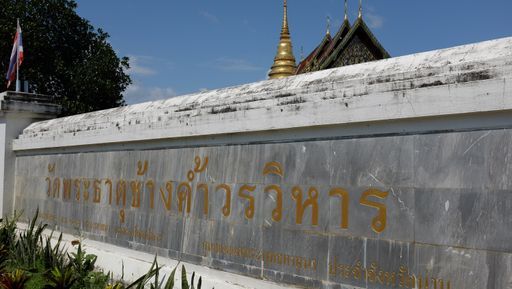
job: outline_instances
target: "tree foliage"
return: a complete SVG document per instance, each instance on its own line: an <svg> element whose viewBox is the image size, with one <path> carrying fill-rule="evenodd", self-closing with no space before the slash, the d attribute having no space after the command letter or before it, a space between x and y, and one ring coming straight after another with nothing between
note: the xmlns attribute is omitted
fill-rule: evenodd
<svg viewBox="0 0 512 289"><path fill-rule="evenodd" d="M16 27L16 19L19 18L22 27L25 58L20 71L20 79L30 80L32 90L40 94L55 95L64 108L66 114L74 114L109 108L124 105L122 93L132 81L126 72L129 67L128 57L119 58L108 41L109 35L100 29L96 29L85 19L76 14L77 3L73 0L0 0L0 70L4 79L8 67L11 50Z"/></svg>

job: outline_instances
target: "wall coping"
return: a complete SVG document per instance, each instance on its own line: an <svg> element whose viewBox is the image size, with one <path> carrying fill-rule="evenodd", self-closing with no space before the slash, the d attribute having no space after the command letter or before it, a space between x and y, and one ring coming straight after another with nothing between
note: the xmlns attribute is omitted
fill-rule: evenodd
<svg viewBox="0 0 512 289"><path fill-rule="evenodd" d="M14 151L72 147L210 136L308 128L312 129L328 126L415 120L427 118L510 111L512 106L512 37L411 55L316 72L283 79L265 81L117 108L34 123L25 130L14 143Z"/></svg>

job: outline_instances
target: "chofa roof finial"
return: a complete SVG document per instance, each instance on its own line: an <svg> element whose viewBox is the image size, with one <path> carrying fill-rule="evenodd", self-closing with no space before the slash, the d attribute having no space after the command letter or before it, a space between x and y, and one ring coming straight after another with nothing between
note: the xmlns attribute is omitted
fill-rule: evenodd
<svg viewBox="0 0 512 289"><path fill-rule="evenodd" d="M345 5L344 20L347 21L348 19L348 0L345 0Z"/></svg>
<svg viewBox="0 0 512 289"><path fill-rule="evenodd" d="M362 14L363 10L362 5L362 0L360 0L359 3L359 13L358 17L361 18L362 18Z"/></svg>
<svg viewBox="0 0 512 289"><path fill-rule="evenodd" d="M330 35L330 30L331 20L329 16L327 16L327 29L326 34L329 35Z"/></svg>

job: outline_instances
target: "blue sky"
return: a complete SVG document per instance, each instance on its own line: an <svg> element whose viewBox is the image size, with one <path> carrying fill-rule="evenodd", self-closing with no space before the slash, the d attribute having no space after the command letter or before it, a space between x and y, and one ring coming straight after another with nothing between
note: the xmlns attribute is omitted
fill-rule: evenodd
<svg viewBox="0 0 512 289"><path fill-rule="evenodd" d="M78 14L91 21L92 26L103 29L111 35L110 41L119 56L129 56L132 68L129 72L134 82L125 93L125 99L129 104L229 86L258 81L265 79L276 51L282 17L282 0L146 0L78 0ZM364 0L364 18L380 42L393 57L498 38L512 36L512 0L477 1L473 0ZM326 17L332 18L331 30L337 30L343 18L344 0L288 0L290 25L295 55L299 60L302 46L306 55L319 43L326 30ZM352 23L357 16L358 0L349 0L349 16Z"/></svg>

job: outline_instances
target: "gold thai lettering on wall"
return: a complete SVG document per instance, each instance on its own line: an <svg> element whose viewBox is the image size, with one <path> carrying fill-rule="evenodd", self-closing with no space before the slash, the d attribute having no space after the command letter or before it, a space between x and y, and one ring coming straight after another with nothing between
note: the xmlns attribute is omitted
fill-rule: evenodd
<svg viewBox="0 0 512 289"><path fill-rule="evenodd" d="M222 208L222 213L224 216L225 217L229 217L231 213L231 188L229 185L225 184L221 184L216 187L216 191L224 190L225 194L225 200L224 205Z"/></svg>
<svg viewBox="0 0 512 289"><path fill-rule="evenodd" d="M145 162L139 161L137 163L137 175L140 176L144 176L147 172L148 168L148 164L149 164L147 160L143 161Z"/></svg>
<svg viewBox="0 0 512 289"><path fill-rule="evenodd" d="M362 193L360 200L360 204L368 207L377 208L378 212L377 216L373 218L372 223L372 229L377 233L381 233L386 229L387 211L386 206L380 203L375 202L368 199L370 197L374 197L378 198L382 200L386 199L388 195L388 192L384 192L376 189L370 189Z"/></svg>
<svg viewBox="0 0 512 289"><path fill-rule="evenodd" d="M190 184L186 182L183 182L178 185L178 209L181 214L184 210L184 205L186 205L186 214L190 214L191 210L192 194L192 188Z"/></svg>
<svg viewBox="0 0 512 289"><path fill-rule="evenodd" d="M202 192L203 194L203 215L209 216L209 189L208 184L204 183L198 183L196 189L197 192ZM209 161L209 159L207 155L203 160L198 156L196 156L194 160L195 165L194 168L194 172L195 174L199 174L205 172Z"/></svg>
<svg viewBox="0 0 512 289"><path fill-rule="evenodd" d="M126 215L125 211L126 203L127 183L124 179L121 179L117 181L116 185L115 196L116 206L121 206L121 208L119 212L119 216L120 222L121 224L125 223L126 219Z"/></svg>
<svg viewBox="0 0 512 289"><path fill-rule="evenodd" d="M63 199L65 200L69 200L71 197L72 184L72 180L70 179L64 179L63 182Z"/></svg>
<svg viewBox="0 0 512 289"><path fill-rule="evenodd" d="M303 201L303 190L297 186L292 188L292 197L296 202L296 216L295 220L296 224L301 225L303 221L305 211L309 206L311 209L311 223L314 227L318 225L318 198L319 194L318 190L314 187L310 187L307 194L307 198Z"/></svg>
<svg viewBox="0 0 512 289"><path fill-rule="evenodd" d="M93 203L100 203L101 201L101 196L102 192L101 187L101 180L95 179L93 182L93 190L94 192Z"/></svg>
<svg viewBox="0 0 512 289"><path fill-rule="evenodd" d="M344 264L338 262L337 258L335 258L328 263L328 272L331 277L337 277L345 281L365 281L369 286L378 285L394 288L427 289L451 289L451 281L440 278L434 277L432 273L426 272L423 274L414 274L410 272L407 266L401 265L399 268L398 272L389 271L383 268L380 268L376 262L372 262L368 267L364 267L361 261L354 262L355 265Z"/></svg>
<svg viewBox="0 0 512 289"><path fill-rule="evenodd" d="M160 188L160 193L161 199L167 211L171 211L172 202L173 186L174 188L173 182L169 181L167 181L165 187L165 192L163 188Z"/></svg>
<svg viewBox="0 0 512 289"><path fill-rule="evenodd" d="M281 186L276 184L272 184L265 187L264 192L267 193L275 193L276 199L275 198L276 206L274 210L273 208L272 214L272 218L274 222L280 222L282 218L283 202L283 192ZM274 175L279 176L281 180L284 178L284 171L282 165L278 162L272 161L274 162L269 162L265 164L263 172L264 176Z"/></svg>
<svg viewBox="0 0 512 289"><path fill-rule="evenodd" d="M55 198L59 198L60 196L60 177L59 179L58 177L54 179L53 186L53 193L52 197Z"/></svg>
<svg viewBox="0 0 512 289"><path fill-rule="evenodd" d="M203 194L203 215L209 216L209 189L208 185L204 183L201 183L197 185L197 192L202 192Z"/></svg>
<svg viewBox="0 0 512 289"><path fill-rule="evenodd" d="M334 188L329 192L329 196L332 197L339 197L340 199L341 214L340 228L345 229L349 228L348 227L349 222L348 218L349 214L348 209L349 211L349 194L345 189L339 188Z"/></svg>
<svg viewBox="0 0 512 289"><path fill-rule="evenodd" d="M114 179L110 178L94 179L75 177L62 178L54 176L56 164L48 164L49 176L45 178L47 185L47 194L49 198L58 199L69 202L85 202L99 205L103 203L119 210L119 219L121 224L126 222L126 210L128 205L131 209L149 208L151 210L158 208L155 202L155 193L160 202L160 206L165 212L187 216L192 212L193 204L197 203L198 213L208 218L213 213L211 209L219 210L225 219L231 216L233 196L233 190L232 185L224 183L207 183L199 175L207 172L209 158L197 156L193 159L193 168L187 171L185 181L167 180L162 182L156 181L149 176L150 164L147 160L138 161L135 169L136 177L132 179ZM263 169L263 177L276 183L264 184L239 184L237 195L241 200L244 207L243 214L248 221L254 219L259 205L257 195L263 193L274 200L275 206L272 210L271 215L272 221L278 223L283 221L283 210L285 198L294 205L293 222L297 225L321 226L320 211L324 206L329 205L327 198L338 199L340 216L339 223L339 228L345 230L350 228L350 222L349 217L351 193L342 187L333 187L324 192L314 186L293 186L289 192L284 191L281 184L285 181L285 172L281 163L275 161L265 162ZM377 234L384 232L387 226L387 207L385 203L389 193L375 188L370 188L360 194L359 201L360 206L376 209L376 214L368 226ZM212 194L223 194L221 208L210 208L210 187ZM177 201L176 205L177 211L173 212L173 200ZM319 201L321 194L327 194L325 200Z"/></svg>
<svg viewBox="0 0 512 289"><path fill-rule="evenodd" d="M155 187L155 182L151 179L150 179L146 181L145 185L148 191L149 191L150 199L150 209L154 209Z"/></svg>
<svg viewBox="0 0 512 289"><path fill-rule="evenodd" d="M131 206L134 208L140 208L141 206L142 189L143 183L140 181L136 180L132 180L131 182L130 180L130 184L132 195L132 201Z"/></svg>
<svg viewBox="0 0 512 289"><path fill-rule="evenodd" d="M253 192L256 188L256 186L246 185L242 185L240 189L239 190L238 196L241 198L248 200L249 202L246 208L245 209L245 217L248 219L253 219L255 212L255 198L249 193Z"/></svg>
<svg viewBox="0 0 512 289"><path fill-rule="evenodd" d="M80 192L81 186L81 180L79 179L75 179L73 183L74 184L75 192L75 198L77 202L79 202L81 197L81 190Z"/></svg>

